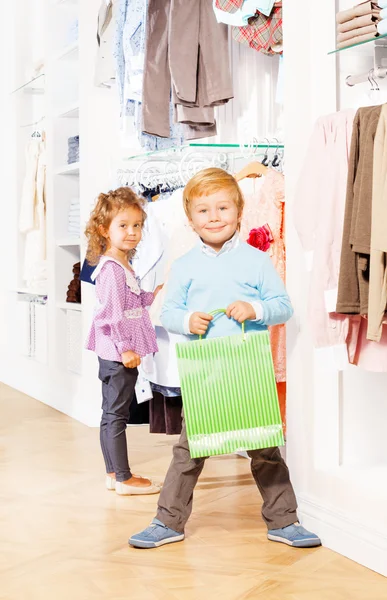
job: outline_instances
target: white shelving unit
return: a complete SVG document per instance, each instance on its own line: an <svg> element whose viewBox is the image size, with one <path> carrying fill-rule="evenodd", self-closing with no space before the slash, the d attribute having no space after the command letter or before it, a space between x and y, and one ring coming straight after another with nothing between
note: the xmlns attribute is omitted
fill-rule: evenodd
<svg viewBox="0 0 387 600"><path fill-rule="evenodd" d="M57 239L55 244L59 247L63 247L80 246L80 238L74 238L68 237L70 238L65 238Z"/></svg>
<svg viewBox="0 0 387 600"><path fill-rule="evenodd" d="M56 305L58 309L65 310L71 310L79 312L83 311L82 310L82 304L74 303L67 303L69 302L61 303L60 302Z"/></svg>
<svg viewBox="0 0 387 600"><path fill-rule="evenodd" d="M79 176L80 164L79 162L69 164L60 166L55 171L55 175L70 175Z"/></svg>
<svg viewBox="0 0 387 600"><path fill-rule="evenodd" d="M80 198L81 162L68 163L68 139L79 135L81 114L79 99L80 93L79 39L69 39L68 35L79 15L79 2L66 0L51 3L48 13L49 17L47 24L47 53L48 59L46 71L47 91L48 132L47 137L48 162L47 167L47 200L49 208L48 227L50 233L48 237L52 259L50 263L51 298L50 311L50 322L56 325L50 329L50 345L54 349L53 360L56 368L67 371L70 363L72 373L78 376L82 375L82 358L83 338L81 322L81 316L72 318L67 315L69 311L82 313L82 304L70 303L66 302L68 287L74 276L73 271L74 265L81 262L81 239L68 232L69 212L71 202ZM74 356L77 356L77 368L74 368ZM78 327L79 336L73 334Z"/></svg>
<svg viewBox="0 0 387 600"><path fill-rule="evenodd" d="M76 41L66 46L58 53L54 59L54 61L59 61L65 59L76 61L77 61L79 57L78 54L79 46L78 41Z"/></svg>
<svg viewBox="0 0 387 600"><path fill-rule="evenodd" d="M80 103L76 102L69 106L68 106L59 112L56 116L59 118L74 118L78 119L79 117L79 104Z"/></svg>
<svg viewBox="0 0 387 600"><path fill-rule="evenodd" d="M112 186L112 159L120 149L119 109L114 91L94 86L94 67L97 48L96 35L99 0L19 0L8 4L6 14L12 11L12 18L7 25L8 46L3 37L0 41L4 56L10 53L13 61L6 61L9 74L7 82L3 76L2 82L9 92L9 106L5 121L4 154L7 158L5 170L7 206L7 224L5 236L0 241L3 254L8 252L1 278L6 281L6 289L0 295L7 308L0 312L0 339L4 339L7 346L0 362L0 380L88 425L97 426L100 419L100 386L96 356L84 348L95 306L95 286L82 284L82 304L66 302L68 287L73 278L73 266L83 261L85 254L85 241L82 234L95 198ZM29 302L39 295L23 279L24 235L18 231L18 214L25 175L25 156L26 144L35 128L44 129L46 142L46 226L48 282L42 293L47 302L36 302L34 318L38 335L32 339L37 351L31 352L33 345L28 338L31 308ZM80 148L79 162L68 164L68 138L80 135ZM68 227L70 207L75 200L80 203L73 219L74 233ZM76 18L79 23L77 41L74 36ZM27 126L39 121L39 125Z"/></svg>

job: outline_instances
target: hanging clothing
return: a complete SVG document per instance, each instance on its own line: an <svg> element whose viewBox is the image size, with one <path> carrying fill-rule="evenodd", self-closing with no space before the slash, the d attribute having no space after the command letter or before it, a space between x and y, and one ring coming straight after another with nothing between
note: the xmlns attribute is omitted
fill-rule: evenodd
<svg viewBox="0 0 387 600"><path fill-rule="evenodd" d="M241 8L244 2L244 0L215 0L217 8L231 13L235 12Z"/></svg>
<svg viewBox="0 0 387 600"><path fill-rule="evenodd" d="M374 140L382 106L360 108L357 112L354 120L349 163L345 213L341 255L337 305L337 312L347 314L368 314L369 278L369 264L371 229L371 218Z"/></svg>
<svg viewBox="0 0 387 600"><path fill-rule="evenodd" d="M154 284L164 283L164 286L156 297L148 312L155 329L159 352L143 361L143 374L150 382L166 387L179 387L180 383L175 350L175 345L184 340L183 336L168 333L162 326L160 319L161 310L164 302L167 281L172 263L197 244L197 237L190 226L183 207L183 189L181 188L166 197L162 194L158 201L147 204L147 220L145 224L146 230L143 239L138 247L134 263L136 271L141 277L141 285L143 289L153 289L148 287Z"/></svg>
<svg viewBox="0 0 387 600"><path fill-rule="evenodd" d="M244 26L248 25L249 19L255 16L258 11L266 16L269 16L274 6L274 0L246 0L242 2L239 8L235 7L229 0L213 0L213 7L216 18L219 23L224 23L231 26ZM222 9L217 5L223 5Z"/></svg>
<svg viewBox="0 0 387 600"><path fill-rule="evenodd" d="M216 134L214 107L225 103L233 97L232 84L229 65L227 26L217 23L212 8L212 0L198 0L194 3L183 0L149 0L143 96L143 131L165 137L169 136L169 102L172 85L172 96L175 106L175 119L191 128L192 134L185 128L186 140Z"/></svg>
<svg viewBox="0 0 387 600"><path fill-rule="evenodd" d="M296 190L294 204L294 221L303 249L311 263L311 271L309 305L309 319L314 347L319 349L327 363L337 368L345 368L348 363L348 352L346 344L352 325L349 317L335 313L340 264L341 243L343 228L345 205L345 197L348 172L349 150L355 111L349 110L322 117L317 121L306 153L306 157Z"/></svg>
<svg viewBox="0 0 387 600"><path fill-rule="evenodd" d="M40 138L35 138L28 143L25 150L25 168L26 170L23 185L19 218L19 229L21 233L25 233L36 228L37 224L36 205L36 180L39 157L42 147Z"/></svg>
<svg viewBox="0 0 387 600"><path fill-rule="evenodd" d="M150 310L151 319L153 324L161 327L160 315L162 307L164 303L166 291L166 284L169 278L170 270L173 262L191 250L197 243L197 236L190 225L183 206L183 187L173 193L169 199L164 202L157 201L153 205L153 212L155 217L159 222L167 237L165 244L165 252L163 268L162 279L165 285L156 297L155 301Z"/></svg>
<svg viewBox="0 0 387 600"><path fill-rule="evenodd" d="M142 147L149 151L161 150L181 145L184 141L183 129L173 122L172 116L174 108L170 101L170 126L168 135L164 138L142 132L142 94L145 48L145 40L148 4L148 0L116 0L113 13L114 29L113 54L115 61L116 76L121 110L121 125L123 129L127 129L127 122L130 121Z"/></svg>
<svg viewBox="0 0 387 600"><path fill-rule="evenodd" d="M167 397L163 392L163 388L159 387L160 391L153 390L153 397L150 401L149 408L149 413L150 433L172 435L180 435L182 428L182 400L181 395L173 397Z"/></svg>
<svg viewBox="0 0 387 600"><path fill-rule="evenodd" d="M380 341L382 333L382 323L385 317L387 301L387 104L382 107L374 143L373 181L372 200L372 211L371 234L369 303L367 336L369 340Z"/></svg>
<svg viewBox="0 0 387 600"><path fill-rule="evenodd" d="M266 16L261 13L249 20L249 24L243 27L233 27L232 34L235 41L248 46L253 49L268 55L272 55L281 53L283 49L282 12L282 1L276 2L270 15Z"/></svg>
<svg viewBox="0 0 387 600"><path fill-rule="evenodd" d="M356 349L352 358L351 363L368 372L383 373L387 373L387 327L383 326L378 342L368 340L367 327L368 324L367 319L360 317L360 327L357 339Z"/></svg>
<svg viewBox="0 0 387 600"><path fill-rule="evenodd" d="M285 284L286 270L286 264L284 220L284 176L270 168L265 177L257 179L243 179L239 184L245 199L245 206L241 223L240 235L242 240L247 240L252 229L256 229L267 224L271 231L273 239L267 252L282 280ZM278 325L269 328L272 352L277 382L284 382L286 378L286 330L284 325Z"/></svg>
<svg viewBox="0 0 387 600"><path fill-rule="evenodd" d="M26 148L26 172L23 187L19 219L19 228L21 232L26 234L25 239L23 273L23 279L29 289L39 291L47 287L46 240L46 200L45 196L46 174L46 156L45 143L40 138L29 141Z"/></svg>
<svg viewBox="0 0 387 600"><path fill-rule="evenodd" d="M113 54L114 20L113 22L113 0L110 0L107 4L106 0L102 0L97 22L97 41L98 47L95 72L95 85L102 87L111 87L115 81L115 66Z"/></svg>

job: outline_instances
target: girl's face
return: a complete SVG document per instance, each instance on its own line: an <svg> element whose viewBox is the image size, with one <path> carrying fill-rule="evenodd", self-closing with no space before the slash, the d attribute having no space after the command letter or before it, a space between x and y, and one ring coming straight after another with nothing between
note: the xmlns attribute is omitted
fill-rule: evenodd
<svg viewBox="0 0 387 600"><path fill-rule="evenodd" d="M109 228L107 232L107 238L111 247L126 253L136 248L140 241L142 236L142 212L136 207L128 207L118 213L112 220Z"/></svg>

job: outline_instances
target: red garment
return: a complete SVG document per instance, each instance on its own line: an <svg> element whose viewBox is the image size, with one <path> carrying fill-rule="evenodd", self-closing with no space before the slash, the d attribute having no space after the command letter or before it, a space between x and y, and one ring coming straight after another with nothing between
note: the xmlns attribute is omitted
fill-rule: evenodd
<svg viewBox="0 0 387 600"><path fill-rule="evenodd" d="M238 42L247 45L253 49L270 55L279 54L272 49L277 45L282 44L283 39L282 26L282 1L276 3L271 13L268 17L260 13L255 17L249 18L249 25L242 27L232 27L233 38Z"/></svg>
<svg viewBox="0 0 387 600"><path fill-rule="evenodd" d="M244 0L216 0L216 7L221 10L231 13L235 12L242 7Z"/></svg>

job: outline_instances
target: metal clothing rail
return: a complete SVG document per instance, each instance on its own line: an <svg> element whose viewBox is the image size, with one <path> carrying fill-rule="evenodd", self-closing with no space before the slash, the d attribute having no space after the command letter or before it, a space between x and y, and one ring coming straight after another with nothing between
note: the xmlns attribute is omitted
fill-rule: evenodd
<svg viewBox="0 0 387 600"><path fill-rule="evenodd" d="M152 189L158 187L162 189L174 188L184 186L192 176L201 170L210 167L218 167L234 173L240 170L246 163L259 157L264 165L281 169L284 157L284 145L277 140L269 140L265 143L249 144L244 145L234 144L194 144L172 149L147 153L124 158L120 168L116 170L116 185L129 186L141 190L141 187Z"/></svg>
<svg viewBox="0 0 387 600"><path fill-rule="evenodd" d="M369 72L357 75L351 75L347 76L346 80L346 84L351 87L361 83L370 82L373 87L374 83L377 88L378 85L375 79L384 79L387 75L387 68L383 67L378 67L370 70Z"/></svg>
<svg viewBox="0 0 387 600"><path fill-rule="evenodd" d="M245 143L241 144L235 143L192 143L168 149L155 150L124 157L123 160L128 161L130 160L141 159L152 156L162 156L169 157L179 155L180 153L188 148L211 149L227 150L228 149L239 149L243 152L247 150L253 152L259 149L284 149L284 144L276 138L265 138L264 142L253 141L252 143Z"/></svg>

